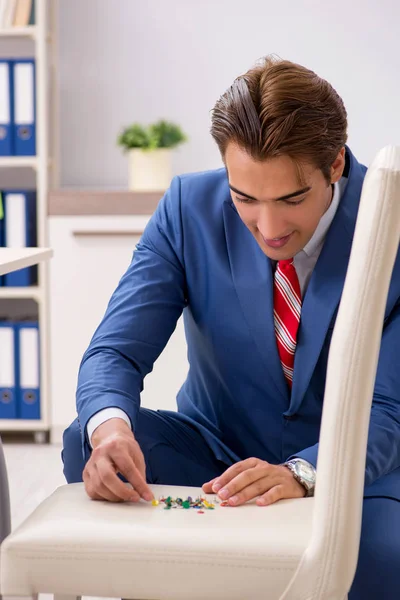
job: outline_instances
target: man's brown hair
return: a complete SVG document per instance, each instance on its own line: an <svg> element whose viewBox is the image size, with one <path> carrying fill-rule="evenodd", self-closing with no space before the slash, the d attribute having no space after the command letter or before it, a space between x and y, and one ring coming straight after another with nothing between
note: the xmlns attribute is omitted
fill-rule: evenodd
<svg viewBox="0 0 400 600"><path fill-rule="evenodd" d="M286 155L293 159L301 172L299 165L306 160L321 170L328 183L330 183L330 168L347 139L347 114L343 101L330 84L310 70L298 64L267 55L260 63L243 75L238 77L217 102L212 112L212 120L211 133L218 146L223 159L228 145L231 141L248 153L253 158L260 161L279 156Z"/></svg>

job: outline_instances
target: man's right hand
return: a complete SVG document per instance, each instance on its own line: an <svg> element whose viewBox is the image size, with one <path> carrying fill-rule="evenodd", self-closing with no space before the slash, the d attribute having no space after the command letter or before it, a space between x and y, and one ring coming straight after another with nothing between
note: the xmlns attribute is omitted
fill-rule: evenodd
<svg viewBox="0 0 400 600"><path fill-rule="evenodd" d="M83 472L83 479L86 491L90 498L97 500L107 500L113 502L129 501L137 502L142 498L148 501L152 500L154 497L146 481L144 456L129 426L122 418L112 418L105 422L95 429L91 439L93 450L90 458ZM132 485L133 489L128 486L117 476L119 472Z"/></svg>

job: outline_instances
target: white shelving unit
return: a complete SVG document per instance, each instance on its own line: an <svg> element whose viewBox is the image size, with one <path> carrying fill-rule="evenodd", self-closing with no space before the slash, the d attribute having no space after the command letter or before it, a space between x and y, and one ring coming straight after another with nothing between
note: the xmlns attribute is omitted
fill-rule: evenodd
<svg viewBox="0 0 400 600"><path fill-rule="evenodd" d="M51 181L55 185L57 173L54 155L56 148L52 148L53 160L50 161L50 146L54 139L54 110L57 106L54 82L54 62L56 38L55 31L57 0L35 0L35 25L23 27L0 30L0 38L21 39L32 39L34 49L32 53L36 62L36 157L0 157L0 169L10 169L31 168L35 173L37 196L37 242L39 248L46 248L48 244L47 201ZM36 441L44 441L50 429L50 411L49 334L49 298L48 265L42 261L38 265L38 285L24 288L0 288L0 303L5 299L33 299L37 304L40 335L40 352L41 420L22 420L0 419L0 432L11 431L29 431L33 433ZM52 131L53 139L50 139L49 131Z"/></svg>
<svg viewBox="0 0 400 600"><path fill-rule="evenodd" d="M38 249L0 249L0 275L19 269L37 264L44 264L53 254L52 250L47 248L42 248ZM30 420L18 420L8 419L6 420L0 420L2 431L34 431L36 440L40 442L46 430L45 423L35 421L35 426L33 430L32 423L34 422Z"/></svg>

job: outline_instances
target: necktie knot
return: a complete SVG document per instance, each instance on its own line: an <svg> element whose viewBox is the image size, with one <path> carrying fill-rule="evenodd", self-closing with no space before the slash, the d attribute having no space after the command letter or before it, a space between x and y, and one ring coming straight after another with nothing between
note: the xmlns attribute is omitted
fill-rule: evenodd
<svg viewBox="0 0 400 600"><path fill-rule="evenodd" d="M278 261L278 267L282 270L284 270L289 267L293 265L293 258L289 258L291 259L287 259Z"/></svg>

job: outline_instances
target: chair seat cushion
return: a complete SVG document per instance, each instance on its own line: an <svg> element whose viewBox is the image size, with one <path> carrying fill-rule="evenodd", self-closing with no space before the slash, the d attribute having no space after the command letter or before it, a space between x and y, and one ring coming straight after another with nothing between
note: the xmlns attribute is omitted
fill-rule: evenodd
<svg viewBox="0 0 400 600"><path fill-rule="evenodd" d="M310 538L314 498L285 500L267 507L259 507L254 502L238 507L226 507L216 504L214 510L205 508L203 514L194 508L165 510L165 504L154 505L145 502L116 504L89 500L82 483L60 487L34 511L26 521L7 538L1 549L1 591L3 595L29 595L41 592L76 595L179 600L214 598L246 600L265 598L279 598L295 571ZM212 502L216 496L206 496L200 488L151 485L155 497L194 498L201 496Z"/></svg>

